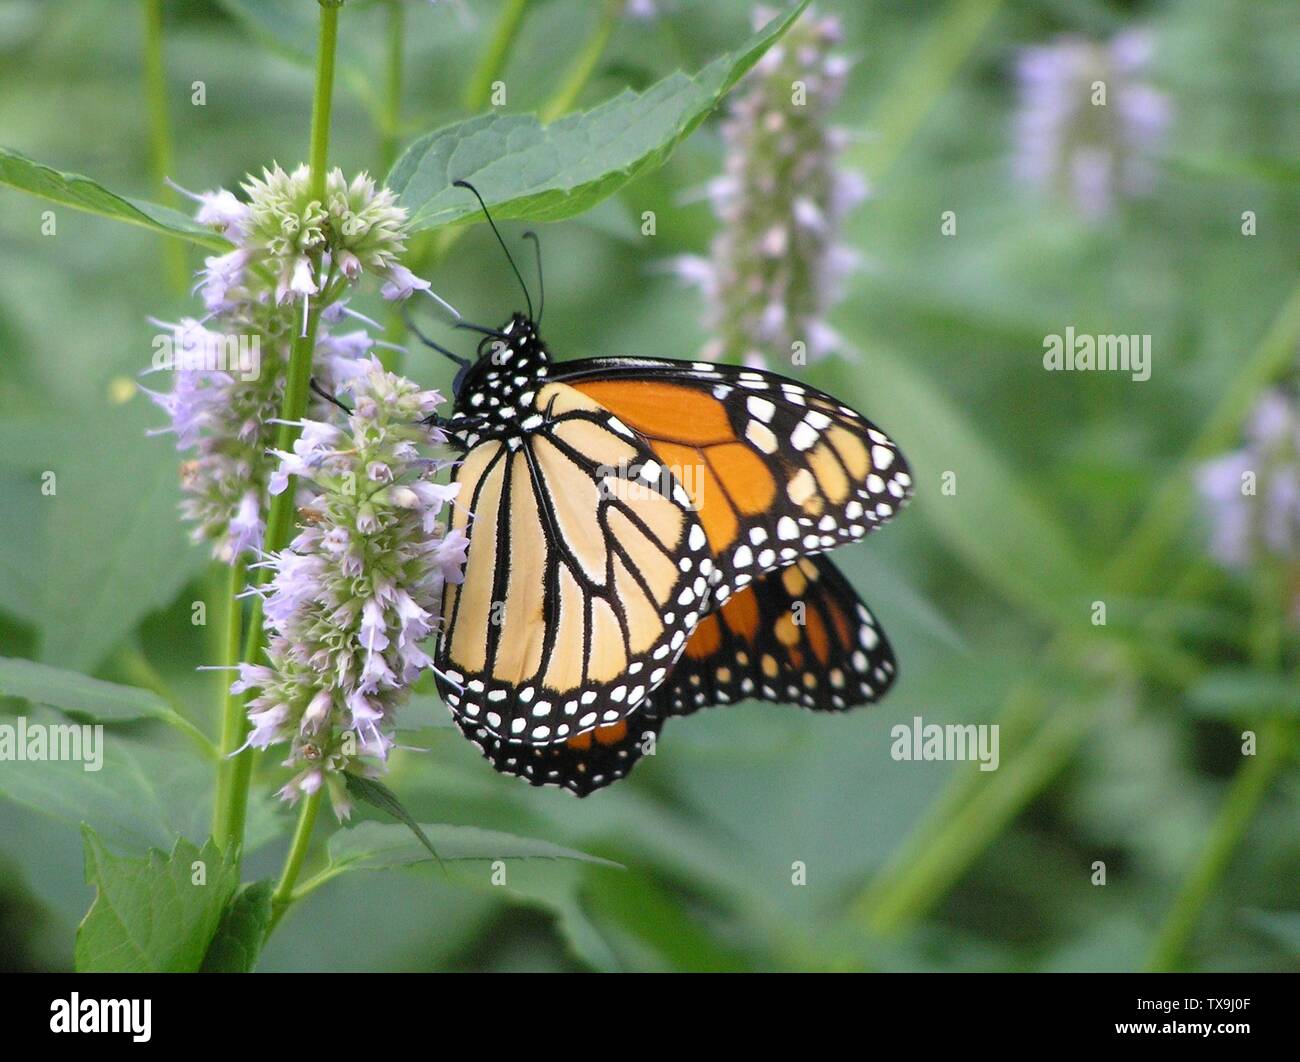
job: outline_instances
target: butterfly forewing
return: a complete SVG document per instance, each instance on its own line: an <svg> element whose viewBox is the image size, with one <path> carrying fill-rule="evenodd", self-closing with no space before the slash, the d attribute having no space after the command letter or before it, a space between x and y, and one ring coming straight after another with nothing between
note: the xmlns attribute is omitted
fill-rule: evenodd
<svg viewBox="0 0 1300 1062"><path fill-rule="evenodd" d="M652 750L664 720L649 699L626 718L550 745L532 745L484 738L477 726L463 716L457 716L456 721L466 736L480 744L482 751L497 771L517 776L536 786L549 785L563 787L581 797L625 777L640 758Z"/></svg>
<svg viewBox="0 0 1300 1062"><path fill-rule="evenodd" d="M732 366L618 357L557 365L555 374L628 424L680 481L690 497L716 560L715 599L720 602L760 574L862 537L889 519L910 496L913 479L895 443L860 414L820 391L770 373Z"/></svg>
<svg viewBox="0 0 1300 1062"><path fill-rule="evenodd" d="M435 657L442 694L464 729L487 747L498 741L547 746L623 720L666 676L707 605L713 562L687 493L669 477L663 477L652 452L615 415L564 383L542 383L519 418L530 429L481 440L469 449L457 475L461 487L452 527L466 532L469 542L463 583L446 587L443 610L446 625Z"/></svg>

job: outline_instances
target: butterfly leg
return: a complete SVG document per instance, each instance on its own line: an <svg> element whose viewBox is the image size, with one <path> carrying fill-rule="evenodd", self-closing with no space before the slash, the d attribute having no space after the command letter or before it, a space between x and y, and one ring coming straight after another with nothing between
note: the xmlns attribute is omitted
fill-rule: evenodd
<svg viewBox="0 0 1300 1062"><path fill-rule="evenodd" d="M350 416L353 412L352 408L347 405L331 394L323 388L317 379L313 376L309 381L310 389L319 396L328 402L334 405Z"/></svg>
<svg viewBox="0 0 1300 1062"><path fill-rule="evenodd" d="M473 431L480 425L478 420L462 418L458 421L443 416L435 412L422 419L420 424L443 431L448 442L462 453L466 452L471 446L462 433L464 431Z"/></svg>

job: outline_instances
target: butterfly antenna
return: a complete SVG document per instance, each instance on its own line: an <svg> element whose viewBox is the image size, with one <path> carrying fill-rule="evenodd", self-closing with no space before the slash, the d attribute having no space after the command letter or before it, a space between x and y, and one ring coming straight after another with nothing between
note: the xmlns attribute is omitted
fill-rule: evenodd
<svg viewBox="0 0 1300 1062"><path fill-rule="evenodd" d="M492 229L510 264L523 291L528 308L530 320L533 316L533 309L530 296L521 274L490 214L482 197L476 188L466 180L455 180L452 185L459 187L463 187L471 191L479 202L486 219Z"/></svg>
<svg viewBox="0 0 1300 1062"><path fill-rule="evenodd" d="M539 286L539 306L536 323L540 326L544 313L545 295L543 271L539 237L536 232L530 230L523 234L523 239L530 240L534 243Z"/></svg>
<svg viewBox="0 0 1300 1062"><path fill-rule="evenodd" d="M423 334L413 321L408 307L403 303L401 312L407 326L417 337L422 343L448 358L462 367L470 365L470 360L457 354L437 343Z"/></svg>

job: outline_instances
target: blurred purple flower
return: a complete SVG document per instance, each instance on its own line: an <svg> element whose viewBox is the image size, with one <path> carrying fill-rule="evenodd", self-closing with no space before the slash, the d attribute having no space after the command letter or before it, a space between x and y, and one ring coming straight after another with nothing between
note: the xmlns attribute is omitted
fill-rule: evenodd
<svg viewBox="0 0 1300 1062"><path fill-rule="evenodd" d="M1244 447L1201 465L1196 482L1210 520L1210 551L1225 566L1244 571L1263 559L1300 562L1300 408L1294 396L1278 389L1264 393L1258 400L1248 423Z"/></svg>
<svg viewBox="0 0 1300 1062"><path fill-rule="evenodd" d="M727 149L724 174L711 183L710 195L720 226L707 259L688 255L673 265L679 277L702 290L707 304L706 326L716 338L705 353L713 359L754 364L770 359L781 362L798 361L800 349L813 359L827 355L841 345L825 318L840 296L844 279L857 265L857 256L838 242L843 219L867 194L862 177L839 168L838 158L848 137L829 125L829 116L840 97L851 64L832 50L841 38L838 20L809 13L765 54L734 95L722 130ZM754 21L761 26L775 12L759 8Z"/></svg>
<svg viewBox="0 0 1300 1062"><path fill-rule="evenodd" d="M1085 218L1094 219L1109 213L1116 197L1135 197L1150 193L1156 180L1155 160L1161 152L1173 112L1168 97L1143 79L1153 52L1152 38L1143 31L1128 31L1103 44L1065 35L1048 44L1028 47L1021 51L1016 65L1020 102L1014 125L1013 172L1017 179L1041 190L1062 194Z"/></svg>

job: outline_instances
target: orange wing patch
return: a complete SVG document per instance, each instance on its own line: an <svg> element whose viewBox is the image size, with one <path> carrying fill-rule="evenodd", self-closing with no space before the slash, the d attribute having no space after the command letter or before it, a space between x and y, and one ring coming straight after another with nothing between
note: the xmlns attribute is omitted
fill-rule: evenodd
<svg viewBox="0 0 1300 1062"><path fill-rule="evenodd" d="M751 449L738 442L711 446L704 451L704 455L713 473L721 482L727 493L727 500L745 515L755 515L766 512L771 506L776 494L776 484L766 465Z"/></svg>
<svg viewBox="0 0 1300 1062"><path fill-rule="evenodd" d="M759 627L760 615L756 597L752 587L734 595L721 607L720 614L730 629L752 643Z"/></svg>
<svg viewBox="0 0 1300 1062"><path fill-rule="evenodd" d="M724 407L706 393L674 385L648 381L629 382L611 381L575 382L573 386L611 411L626 424L647 436L668 437L691 445L702 446L734 440L734 435Z"/></svg>
<svg viewBox="0 0 1300 1062"><path fill-rule="evenodd" d="M624 740L628 733L628 726L626 720L621 720L608 726L598 727L591 731L586 732L569 739L565 743L569 748L578 751L586 751L591 749L593 740L600 745L607 746L613 746Z"/></svg>
<svg viewBox="0 0 1300 1062"><path fill-rule="evenodd" d="M698 659L707 658L717 651L721 644L722 638L722 633L717 616L712 614L703 618L688 641L685 650L686 654Z"/></svg>

